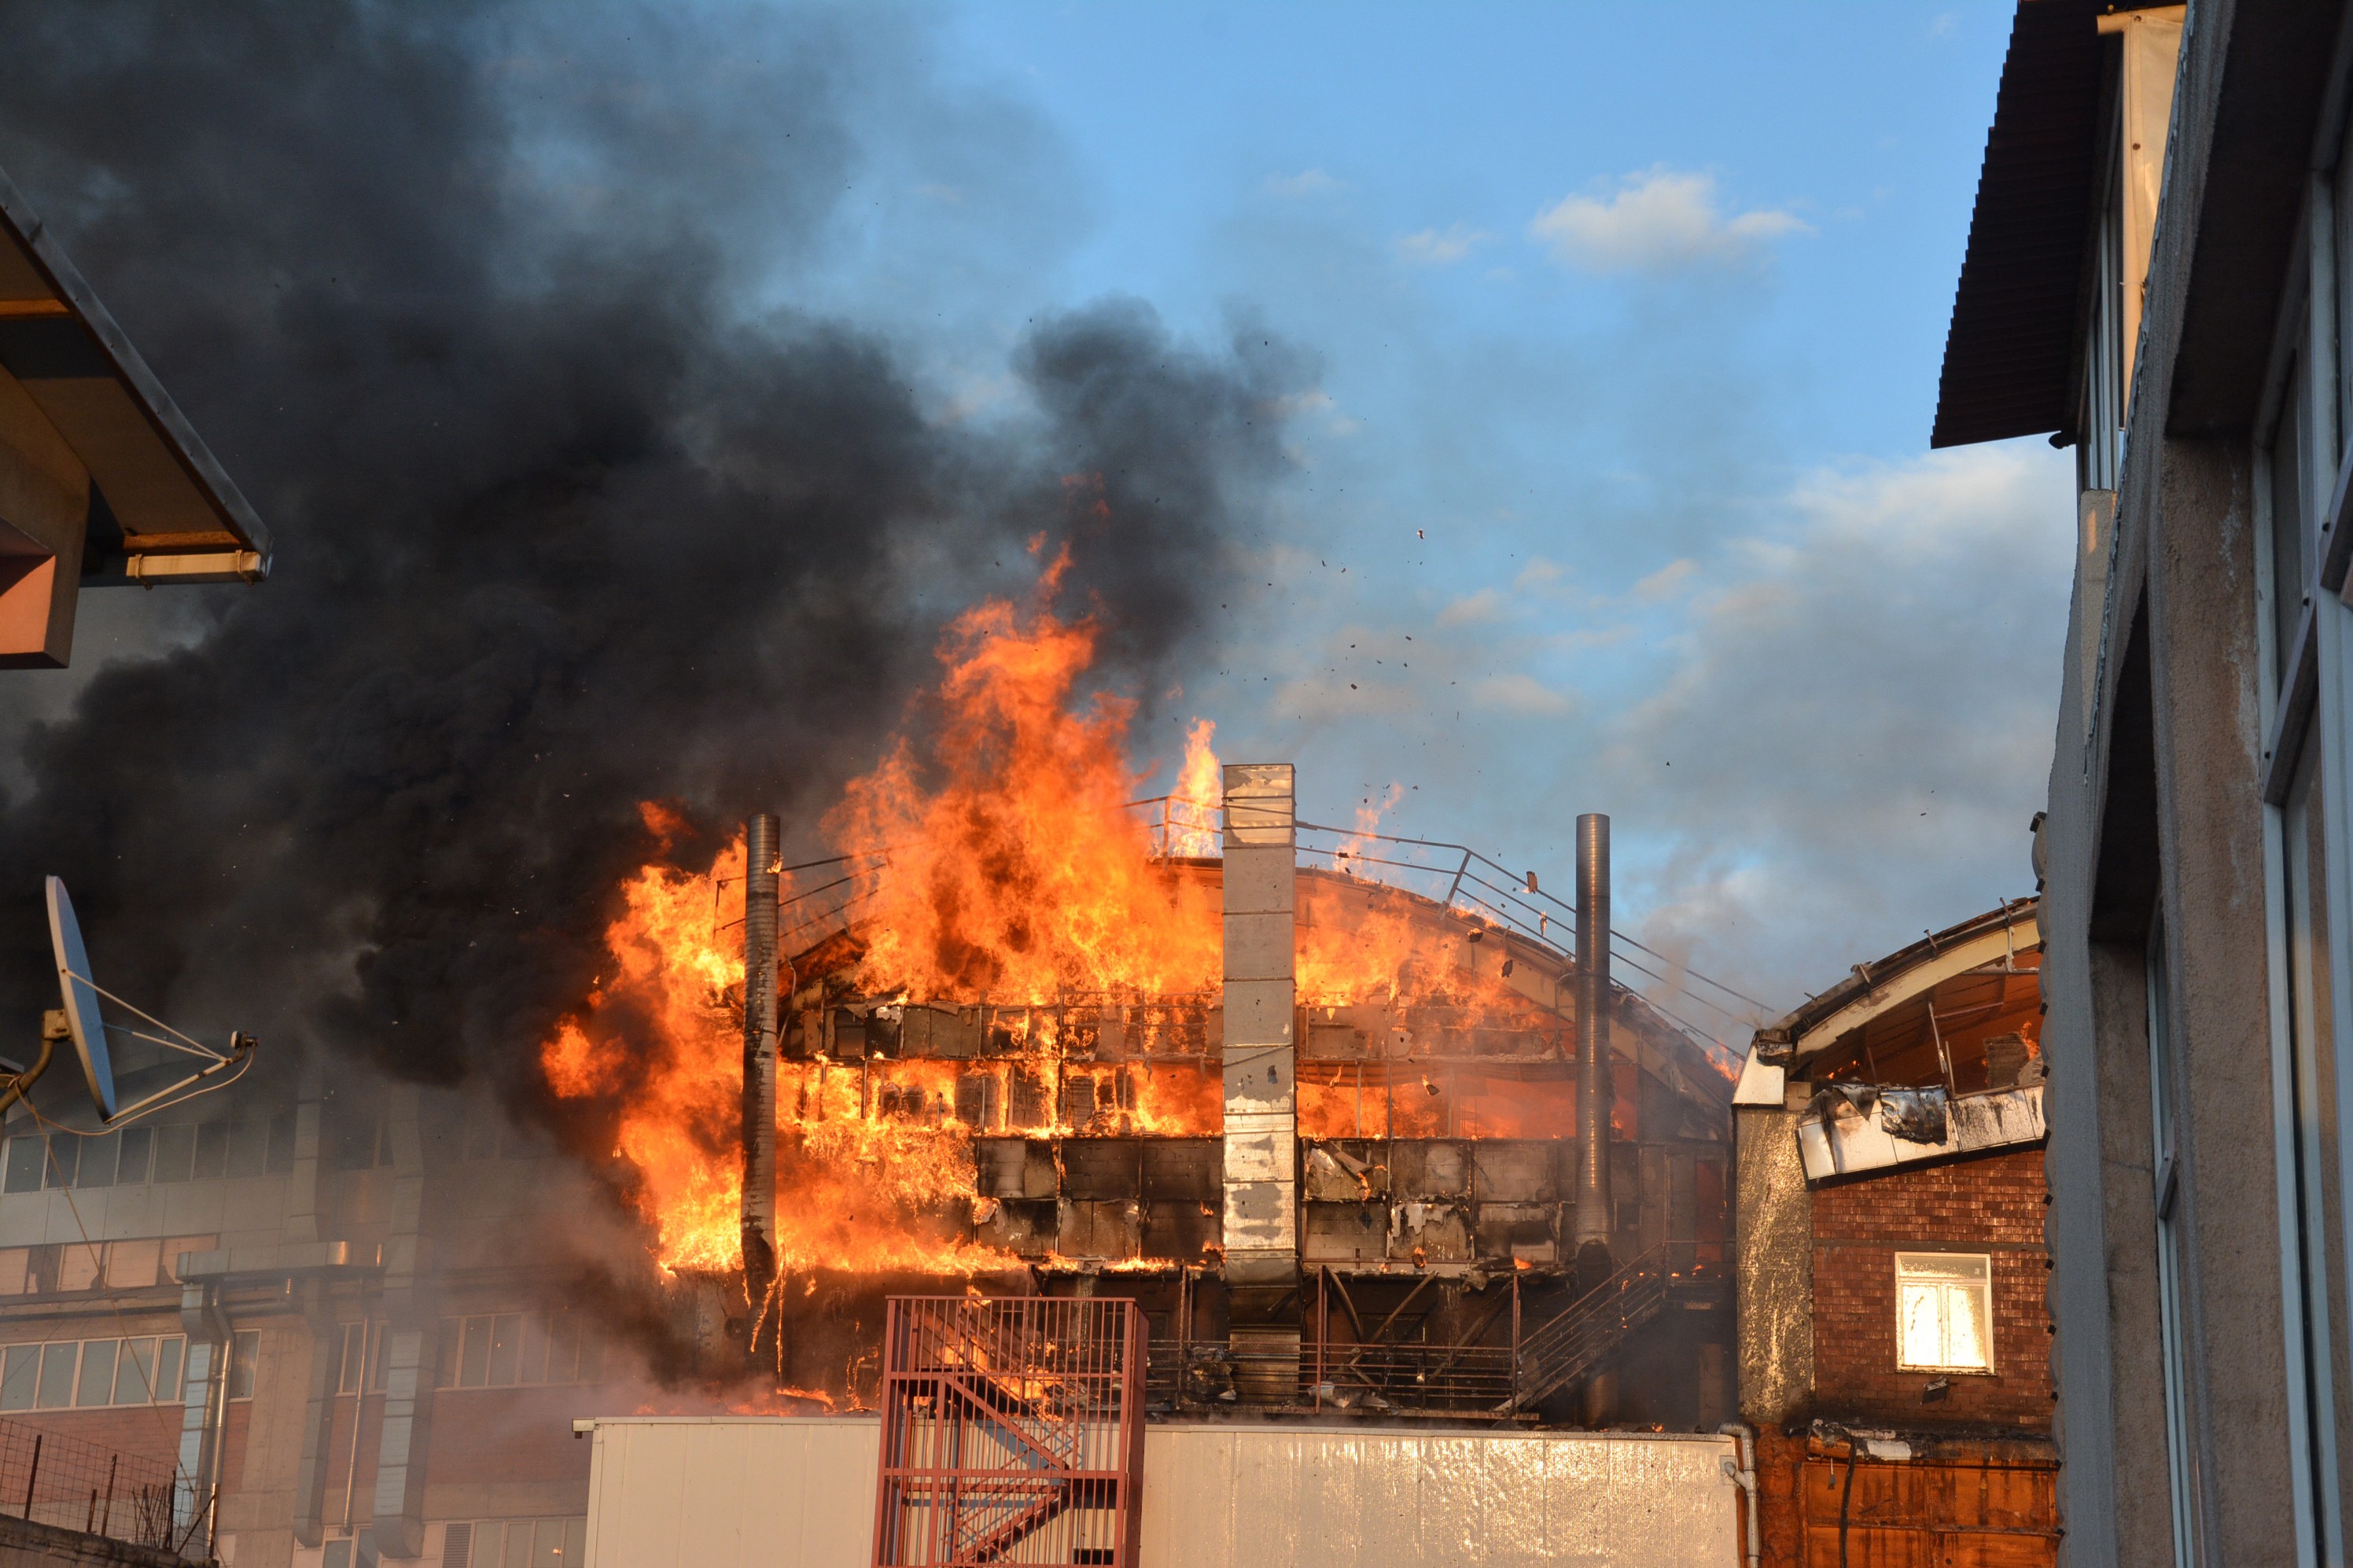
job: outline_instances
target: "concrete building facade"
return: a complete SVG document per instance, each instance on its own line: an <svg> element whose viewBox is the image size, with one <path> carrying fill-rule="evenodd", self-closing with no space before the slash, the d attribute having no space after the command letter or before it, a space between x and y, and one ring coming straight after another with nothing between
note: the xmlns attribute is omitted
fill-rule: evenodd
<svg viewBox="0 0 2353 1568"><path fill-rule="evenodd" d="M1936 422L1937 445L2045 434L2077 454L2078 561L2047 810L2035 823L2043 906L2051 1241L2064 1560L2073 1564L2344 1562L2352 1445L2344 1126L2353 1038L2353 822L2348 822L2348 457L2353 417L2353 168L2347 116L2353 50L2345 5L2232 3L2116 11L2067 0L2026 0L2017 13L1956 306Z"/></svg>

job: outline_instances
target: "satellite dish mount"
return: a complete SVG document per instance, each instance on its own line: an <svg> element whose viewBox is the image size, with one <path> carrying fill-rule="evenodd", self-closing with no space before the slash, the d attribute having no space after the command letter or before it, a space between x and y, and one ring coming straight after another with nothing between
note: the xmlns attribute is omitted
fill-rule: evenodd
<svg viewBox="0 0 2353 1568"><path fill-rule="evenodd" d="M62 1005L44 1014L40 1051L34 1064L0 1083L0 1114L22 1099L52 1063L59 1039L69 1039L100 1124L112 1128L234 1080L249 1066L257 1041L250 1036L232 1030L225 1050L207 1046L102 988L96 982L75 913L61 879L46 879L46 901ZM185 1077L126 1106L120 1102L108 1036L111 1032L195 1058L195 1068ZM144 1027L106 1022L101 1001L134 1016ZM210 1082L225 1073L230 1076L221 1083Z"/></svg>

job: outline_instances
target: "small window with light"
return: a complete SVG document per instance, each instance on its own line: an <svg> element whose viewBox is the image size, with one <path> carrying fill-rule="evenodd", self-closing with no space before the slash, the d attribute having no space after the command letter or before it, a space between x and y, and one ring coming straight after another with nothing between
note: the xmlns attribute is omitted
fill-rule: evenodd
<svg viewBox="0 0 2353 1568"><path fill-rule="evenodd" d="M1900 1253L1895 1258L1898 1349L1898 1366L1908 1371L1988 1372L1991 1371L1990 1259L1988 1256Z"/></svg>

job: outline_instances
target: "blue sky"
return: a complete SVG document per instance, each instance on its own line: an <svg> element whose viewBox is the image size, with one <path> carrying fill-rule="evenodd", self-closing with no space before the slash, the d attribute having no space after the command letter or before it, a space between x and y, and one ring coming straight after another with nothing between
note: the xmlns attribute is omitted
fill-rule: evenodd
<svg viewBox="0 0 2353 1568"><path fill-rule="evenodd" d="M1263 532L1233 542L1243 582L1140 746L1173 772L1187 716L1212 718L1228 760L1297 760L1304 815L1332 822L1397 787L1394 830L1464 842L1565 884L1577 811L1614 816L1620 926L1781 1008L1915 936L2031 889L2026 828L2049 772L2071 563L2071 464L2039 440L1934 456L1925 447L2010 6L951 4L802 9L797 36L833 33L832 92L858 156L818 234L767 234L745 252L767 304L853 320L896 345L939 420L1018 423L1026 414L1011 356L1033 321L1109 296L1142 300L1183 337L1215 351L1244 332L1281 338L1318 370L1289 412L1293 466ZM93 595L76 672L26 693L29 717L60 710L90 669L197 630L197 615ZM658 78L668 57L638 13L629 27L582 38ZM702 0L755 80L763 37ZM661 210L610 191L617 222Z"/></svg>
<svg viewBox="0 0 2353 1568"><path fill-rule="evenodd" d="M1108 294L1137 297L1204 344L1262 328L1314 354L1323 374L1293 415L1297 471L1267 537L1245 542L1261 595L1239 605L1166 719L1213 717L1224 756L1298 759L1304 812L1328 821L1398 784L1398 830L1457 839L1566 879L1576 811L1610 811L1619 839L1620 923L1779 1006L1933 927L2031 889L2025 827L2047 774L2069 580L2070 465L2039 441L1932 458L1926 448L1939 361L2009 20L2009 7L961 5L918 26L940 101L1019 159L963 161L955 136L878 126L871 199L846 206L850 258L793 289L902 336L953 416L984 417L1013 391L1004 354L1031 314Z"/></svg>

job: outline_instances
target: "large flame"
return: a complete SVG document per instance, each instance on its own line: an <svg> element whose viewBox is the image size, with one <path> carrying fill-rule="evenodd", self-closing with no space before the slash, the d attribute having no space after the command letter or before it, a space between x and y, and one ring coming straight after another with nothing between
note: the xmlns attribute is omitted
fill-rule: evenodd
<svg viewBox="0 0 2353 1568"><path fill-rule="evenodd" d="M975 1136L1016 1126L1030 1138L1098 1134L1216 1135L1222 1126L1222 1088L1202 1035L1222 971L1219 879L1195 862L1216 855L1219 768L1208 721L1190 724L1181 769L1156 827L1130 809L1149 773L1128 762L1133 700L1083 688L1097 648L1096 626L1053 612L1059 558L1030 605L989 601L959 616L944 639L931 739L902 738L823 822L851 878L850 921L782 977L799 1058L779 1065L777 1258L786 1276L818 1268L965 1274L1018 1264L1014 1253L983 1243L998 1206L981 1194ZM744 850L740 837L699 871L670 863L677 820L649 805L646 823L665 853L628 880L605 939L611 963L593 992L542 1047L543 1075L556 1096L602 1104L665 1268L722 1271L738 1268ZM1303 879L1297 966L1303 1007L1380 1010L1398 1034L1424 1028L1461 1043L1489 1026L1559 1035L1559 1012L1501 972L1502 942L1481 944L1476 926L1363 877ZM1300 1084L1300 1130L1309 1137L1564 1136L1575 1127L1573 1089L1554 1072L1423 1070L1385 1043L1377 1072L1324 1065ZM1391 795L1362 808L1337 866L1370 871ZM877 1048L873 1028L985 1044L950 1058ZM1126 1031L1124 1049L1100 1050L1111 1028Z"/></svg>

